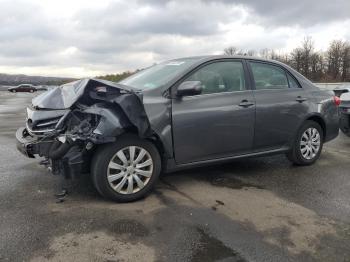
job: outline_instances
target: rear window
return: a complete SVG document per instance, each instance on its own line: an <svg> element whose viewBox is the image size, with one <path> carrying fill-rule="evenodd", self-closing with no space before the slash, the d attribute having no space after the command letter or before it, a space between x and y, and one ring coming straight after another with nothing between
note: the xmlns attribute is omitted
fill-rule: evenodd
<svg viewBox="0 0 350 262"><path fill-rule="evenodd" d="M256 89L258 90L265 89L287 89L289 88L288 81L286 74L284 70L278 66L275 66L270 64L255 62L251 62L248 64L250 64L252 71L254 79Z"/></svg>
<svg viewBox="0 0 350 262"><path fill-rule="evenodd" d="M292 77L288 72L287 75L290 89L291 88L300 88L300 86L298 82L293 78L295 77Z"/></svg>

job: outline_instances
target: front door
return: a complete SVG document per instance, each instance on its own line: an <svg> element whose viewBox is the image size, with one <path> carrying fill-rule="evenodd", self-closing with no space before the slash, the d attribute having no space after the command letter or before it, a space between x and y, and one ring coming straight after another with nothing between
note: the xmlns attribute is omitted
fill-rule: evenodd
<svg viewBox="0 0 350 262"><path fill-rule="evenodd" d="M213 62L202 66L187 77L182 81L200 81L202 85L203 90L200 95L188 96L173 99L172 106L172 124L174 147L175 159L178 164L184 164L204 160L220 158L248 152L252 150L254 134L255 108L255 104L252 91L247 88L247 75L244 69L242 61L233 59Z"/></svg>

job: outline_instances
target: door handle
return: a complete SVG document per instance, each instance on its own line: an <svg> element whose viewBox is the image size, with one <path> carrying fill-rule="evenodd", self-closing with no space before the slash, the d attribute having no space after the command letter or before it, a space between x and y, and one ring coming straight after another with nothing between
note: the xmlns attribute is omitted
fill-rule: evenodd
<svg viewBox="0 0 350 262"><path fill-rule="evenodd" d="M247 100L242 100L239 105L241 107L242 107L246 108L254 105L256 104Z"/></svg>
<svg viewBox="0 0 350 262"><path fill-rule="evenodd" d="M299 96L296 98L296 102L297 101L301 103L307 100L308 99L303 97Z"/></svg>

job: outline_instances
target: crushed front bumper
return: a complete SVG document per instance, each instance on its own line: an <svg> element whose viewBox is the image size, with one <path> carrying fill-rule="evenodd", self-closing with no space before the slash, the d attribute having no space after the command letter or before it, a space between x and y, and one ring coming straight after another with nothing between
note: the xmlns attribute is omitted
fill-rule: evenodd
<svg viewBox="0 0 350 262"><path fill-rule="evenodd" d="M34 154L38 153L37 152L36 148L37 138L34 137L29 134L26 128L22 127L16 131L16 146L19 151L26 156L30 158L35 158Z"/></svg>
<svg viewBox="0 0 350 262"><path fill-rule="evenodd" d="M87 154L86 148L78 144L71 147L59 157L52 159L50 153L52 149L52 138L45 139L41 137L37 137L30 134L26 128L22 127L16 131L17 148L21 153L30 158L35 158L35 155L43 156L49 159L52 173L55 174L63 174L66 178L75 176L86 170L89 168L90 158L89 154Z"/></svg>

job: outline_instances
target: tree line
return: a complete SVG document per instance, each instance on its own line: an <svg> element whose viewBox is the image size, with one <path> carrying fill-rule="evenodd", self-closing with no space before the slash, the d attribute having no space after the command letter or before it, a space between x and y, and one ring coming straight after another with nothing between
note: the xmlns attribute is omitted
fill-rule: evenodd
<svg viewBox="0 0 350 262"><path fill-rule="evenodd" d="M350 43L342 40L335 40L331 42L326 51L316 51L315 49L314 42L311 37L305 37L300 46L294 49L289 53L279 53L271 49L262 49L258 51L254 50L245 50L239 49L233 46L224 49L224 54L229 55L237 55L256 56L268 59L276 60L287 64L311 80L317 82L331 82L350 81Z"/></svg>
<svg viewBox="0 0 350 262"><path fill-rule="evenodd" d="M315 49L314 42L311 37L305 37L301 44L290 52L288 53L281 53L274 50L265 48L258 51L254 50L246 50L237 48L233 46L224 49L224 54L229 55L237 55L256 56L268 59L276 60L287 64L311 80L317 82L350 82L350 43L347 41L339 40L335 40L331 42L326 51L316 51ZM121 73L99 76L96 78L117 82L141 70L139 69L135 71L126 71Z"/></svg>
<svg viewBox="0 0 350 262"><path fill-rule="evenodd" d="M98 76L95 78L102 79L114 82L118 82L131 75L141 70L137 70L135 71L126 71L121 73L113 74L109 74L101 76Z"/></svg>

